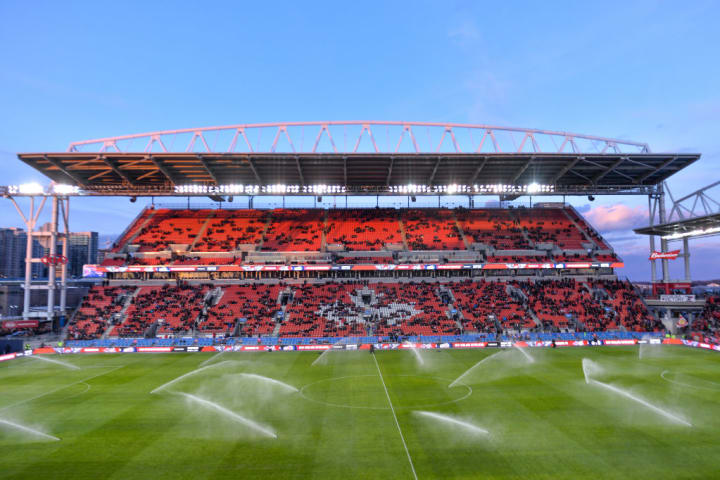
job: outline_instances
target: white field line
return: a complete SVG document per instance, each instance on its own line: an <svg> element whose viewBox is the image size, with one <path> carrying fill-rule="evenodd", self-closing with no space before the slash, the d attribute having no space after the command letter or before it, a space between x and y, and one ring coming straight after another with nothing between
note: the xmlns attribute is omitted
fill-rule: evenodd
<svg viewBox="0 0 720 480"><path fill-rule="evenodd" d="M392 413L395 423L401 438L404 449L405 449L414 479L417 480L418 478L415 470L414 465L401 429L392 403L382 374L378 363L374 353L373 354L373 358L380 378Z"/></svg>
<svg viewBox="0 0 720 480"><path fill-rule="evenodd" d="M101 376L106 375L126 366L127 365L121 365L110 370L110 371L88 377L66 385L62 386L50 391L9 405L4 407L0 408L0 412L7 410L16 406L24 404L34 400L51 394L69 387Z"/></svg>

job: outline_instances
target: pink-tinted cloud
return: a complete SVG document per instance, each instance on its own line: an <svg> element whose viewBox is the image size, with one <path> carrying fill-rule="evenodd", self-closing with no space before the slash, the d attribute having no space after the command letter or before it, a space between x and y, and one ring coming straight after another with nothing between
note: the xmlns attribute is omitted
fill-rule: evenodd
<svg viewBox="0 0 720 480"><path fill-rule="evenodd" d="M584 214L590 223L597 229L602 232L609 232L627 230L648 225L648 214L647 209L640 206L632 207L622 204L617 204L610 206L603 206L599 205Z"/></svg>

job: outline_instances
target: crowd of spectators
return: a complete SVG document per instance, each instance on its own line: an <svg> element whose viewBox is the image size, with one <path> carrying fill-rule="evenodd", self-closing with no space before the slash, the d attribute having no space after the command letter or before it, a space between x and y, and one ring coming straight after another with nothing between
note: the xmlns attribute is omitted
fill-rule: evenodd
<svg viewBox="0 0 720 480"><path fill-rule="evenodd" d="M445 209L441 208L413 209L376 208L372 209L277 209L269 211L255 210L147 210L140 216L114 248L115 252L127 243L138 244L140 252L163 251L173 244L187 245L197 252L235 251L245 246L271 251L319 251L328 246L340 245L346 251L376 251L403 243L403 231L408 250L463 250L467 248L463 236L470 243L479 243L501 250L532 250L536 243L551 243L562 249L582 249L589 243L602 250L608 248L599 235L571 209L553 208L479 209Z"/></svg>
<svg viewBox="0 0 720 480"><path fill-rule="evenodd" d="M195 285L181 284L176 286L166 285L160 287L152 286L142 287L126 311L127 319L121 324L116 326L111 333L120 337L137 336L143 336L146 330L156 322L162 322L158 329L158 333L185 334L193 332L195 323L204 307L204 298L211 285Z"/></svg>
<svg viewBox="0 0 720 480"><path fill-rule="evenodd" d="M608 293L608 297L602 302L616 313L615 318L609 323L600 327L603 329L615 329L621 326L627 330L632 331L662 331L664 328L661 322L651 315L642 299L630 282L617 280L593 281L593 287L600 289Z"/></svg>
<svg viewBox="0 0 720 480"><path fill-rule="evenodd" d="M216 332L232 333L237 323L241 323L240 334L245 336L268 335L272 333L275 327L277 315L281 310L279 297L282 285L269 285L252 284L248 285L232 285L224 287L220 301L215 305L208 309L207 316L197 327L201 330L207 332Z"/></svg>
<svg viewBox="0 0 720 480"><path fill-rule="evenodd" d="M124 287L92 286L76 312L72 322L69 327L68 338L78 340L82 340L98 338L111 326L115 324L115 316L122 311L126 297L135 290L131 287Z"/></svg>
<svg viewBox="0 0 720 480"><path fill-rule="evenodd" d="M689 325L683 330L692 332L694 337L703 338L707 338L714 343L720 344L720 296L708 296L705 305L700 315Z"/></svg>
<svg viewBox="0 0 720 480"><path fill-rule="evenodd" d="M376 334L383 335L421 335L521 331L602 331L607 330L660 331L664 328L648 311L644 303L630 283L618 281L597 281L585 283L567 279L504 282L474 281L443 283L409 282L405 283L333 282L322 284L282 285L249 284L221 286L208 295L212 285L143 286L127 308L125 321L113 320L122 309L125 298L135 290L129 287L94 287L80 308L70 329L71 337L78 339L97 338L110 327L112 336L142 336L152 324L159 321L157 333L186 334L194 331L230 334L235 332L247 336L278 334L282 336L334 336ZM717 329L719 312L715 304L711 303L704 323L695 323L706 329Z"/></svg>
<svg viewBox="0 0 720 480"><path fill-rule="evenodd" d="M586 287L572 278L557 280L544 280L519 282L519 287L528 299L528 305L533 311L540 322L544 331L559 331L563 330L592 331L602 329L603 321L608 313L602 304L593 298L592 294Z"/></svg>
<svg viewBox="0 0 720 480"><path fill-rule="evenodd" d="M455 305L461 318L464 332L471 333L479 332L492 333L501 332L506 329L515 329L532 328L534 324L522 300L508 288L511 284L503 282L472 281L468 280L463 282L449 285L455 299Z"/></svg>
<svg viewBox="0 0 720 480"><path fill-rule="evenodd" d="M271 212L271 221L266 232L262 249L266 251L317 251L321 250L324 211L315 209L276 209Z"/></svg>
<svg viewBox="0 0 720 480"><path fill-rule="evenodd" d="M389 244L398 244L402 242L400 233L399 210L384 208L376 209L360 209L332 210L328 212L327 224L325 228L326 241L327 245L342 245L345 250L352 251L375 251L384 249Z"/></svg>
<svg viewBox="0 0 720 480"><path fill-rule="evenodd" d="M197 236L203 224L212 211L208 210L180 210L165 209L157 210L151 218L149 223L141 229L133 241L140 246L139 251L142 252L167 250L173 244L191 245Z"/></svg>
<svg viewBox="0 0 720 480"><path fill-rule="evenodd" d="M235 251L243 245L261 245L262 237L268 217L268 212L256 210L218 210L209 220L205 230L197 241L194 247L194 251Z"/></svg>
<svg viewBox="0 0 720 480"><path fill-rule="evenodd" d="M459 230L452 210L442 209L405 209L401 211L407 245L409 250L462 250L466 249Z"/></svg>

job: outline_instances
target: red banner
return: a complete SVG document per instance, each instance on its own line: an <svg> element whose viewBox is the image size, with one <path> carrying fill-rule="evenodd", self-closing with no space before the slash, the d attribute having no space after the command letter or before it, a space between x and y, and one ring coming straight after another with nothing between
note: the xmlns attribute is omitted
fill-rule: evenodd
<svg viewBox="0 0 720 480"><path fill-rule="evenodd" d="M681 250L675 250L667 252L659 252L653 251L650 256L648 260L656 260L661 259L676 260Z"/></svg>
<svg viewBox="0 0 720 480"><path fill-rule="evenodd" d="M7 329L34 328L39 326L39 320L22 320L12 321L2 321L2 327Z"/></svg>
<svg viewBox="0 0 720 480"><path fill-rule="evenodd" d="M0 355L0 362L5 361L11 360L15 358L16 356L15 352L10 354L8 354Z"/></svg>
<svg viewBox="0 0 720 480"><path fill-rule="evenodd" d="M634 339L612 339L608 340L604 340L604 344L607 345L632 345L636 344L637 341Z"/></svg>
<svg viewBox="0 0 720 480"><path fill-rule="evenodd" d="M137 347L137 352L146 353L172 352L172 347L158 346L153 346L151 347Z"/></svg>

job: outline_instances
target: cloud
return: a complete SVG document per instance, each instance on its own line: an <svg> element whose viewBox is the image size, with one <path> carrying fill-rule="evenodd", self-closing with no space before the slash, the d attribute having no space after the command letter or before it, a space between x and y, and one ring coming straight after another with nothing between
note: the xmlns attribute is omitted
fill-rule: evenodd
<svg viewBox="0 0 720 480"><path fill-rule="evenodd" d="M632 207L622 204L617 204L609 206L596 206L584 214L590 223L601 232L610 232L628 230L648 225L648 214L647 209L640 206Z"/></svg>
<svg viewBox="0 0 720 480"><path fill-rule="evenodd" d="M582 204L584 205L576 206L575 205L575 209L579 212L583 214L584 214L592 209L590 208L592 208L590 204Z"/></svg>
<svg viewBox="0 0 720 480"><path fill-rule="evenodd" d="M451 28L448 32L448 37L462 44L465 44L476 41L481 38L480 30L475 22L470 20L464 20L459 24Z"/></svg>

